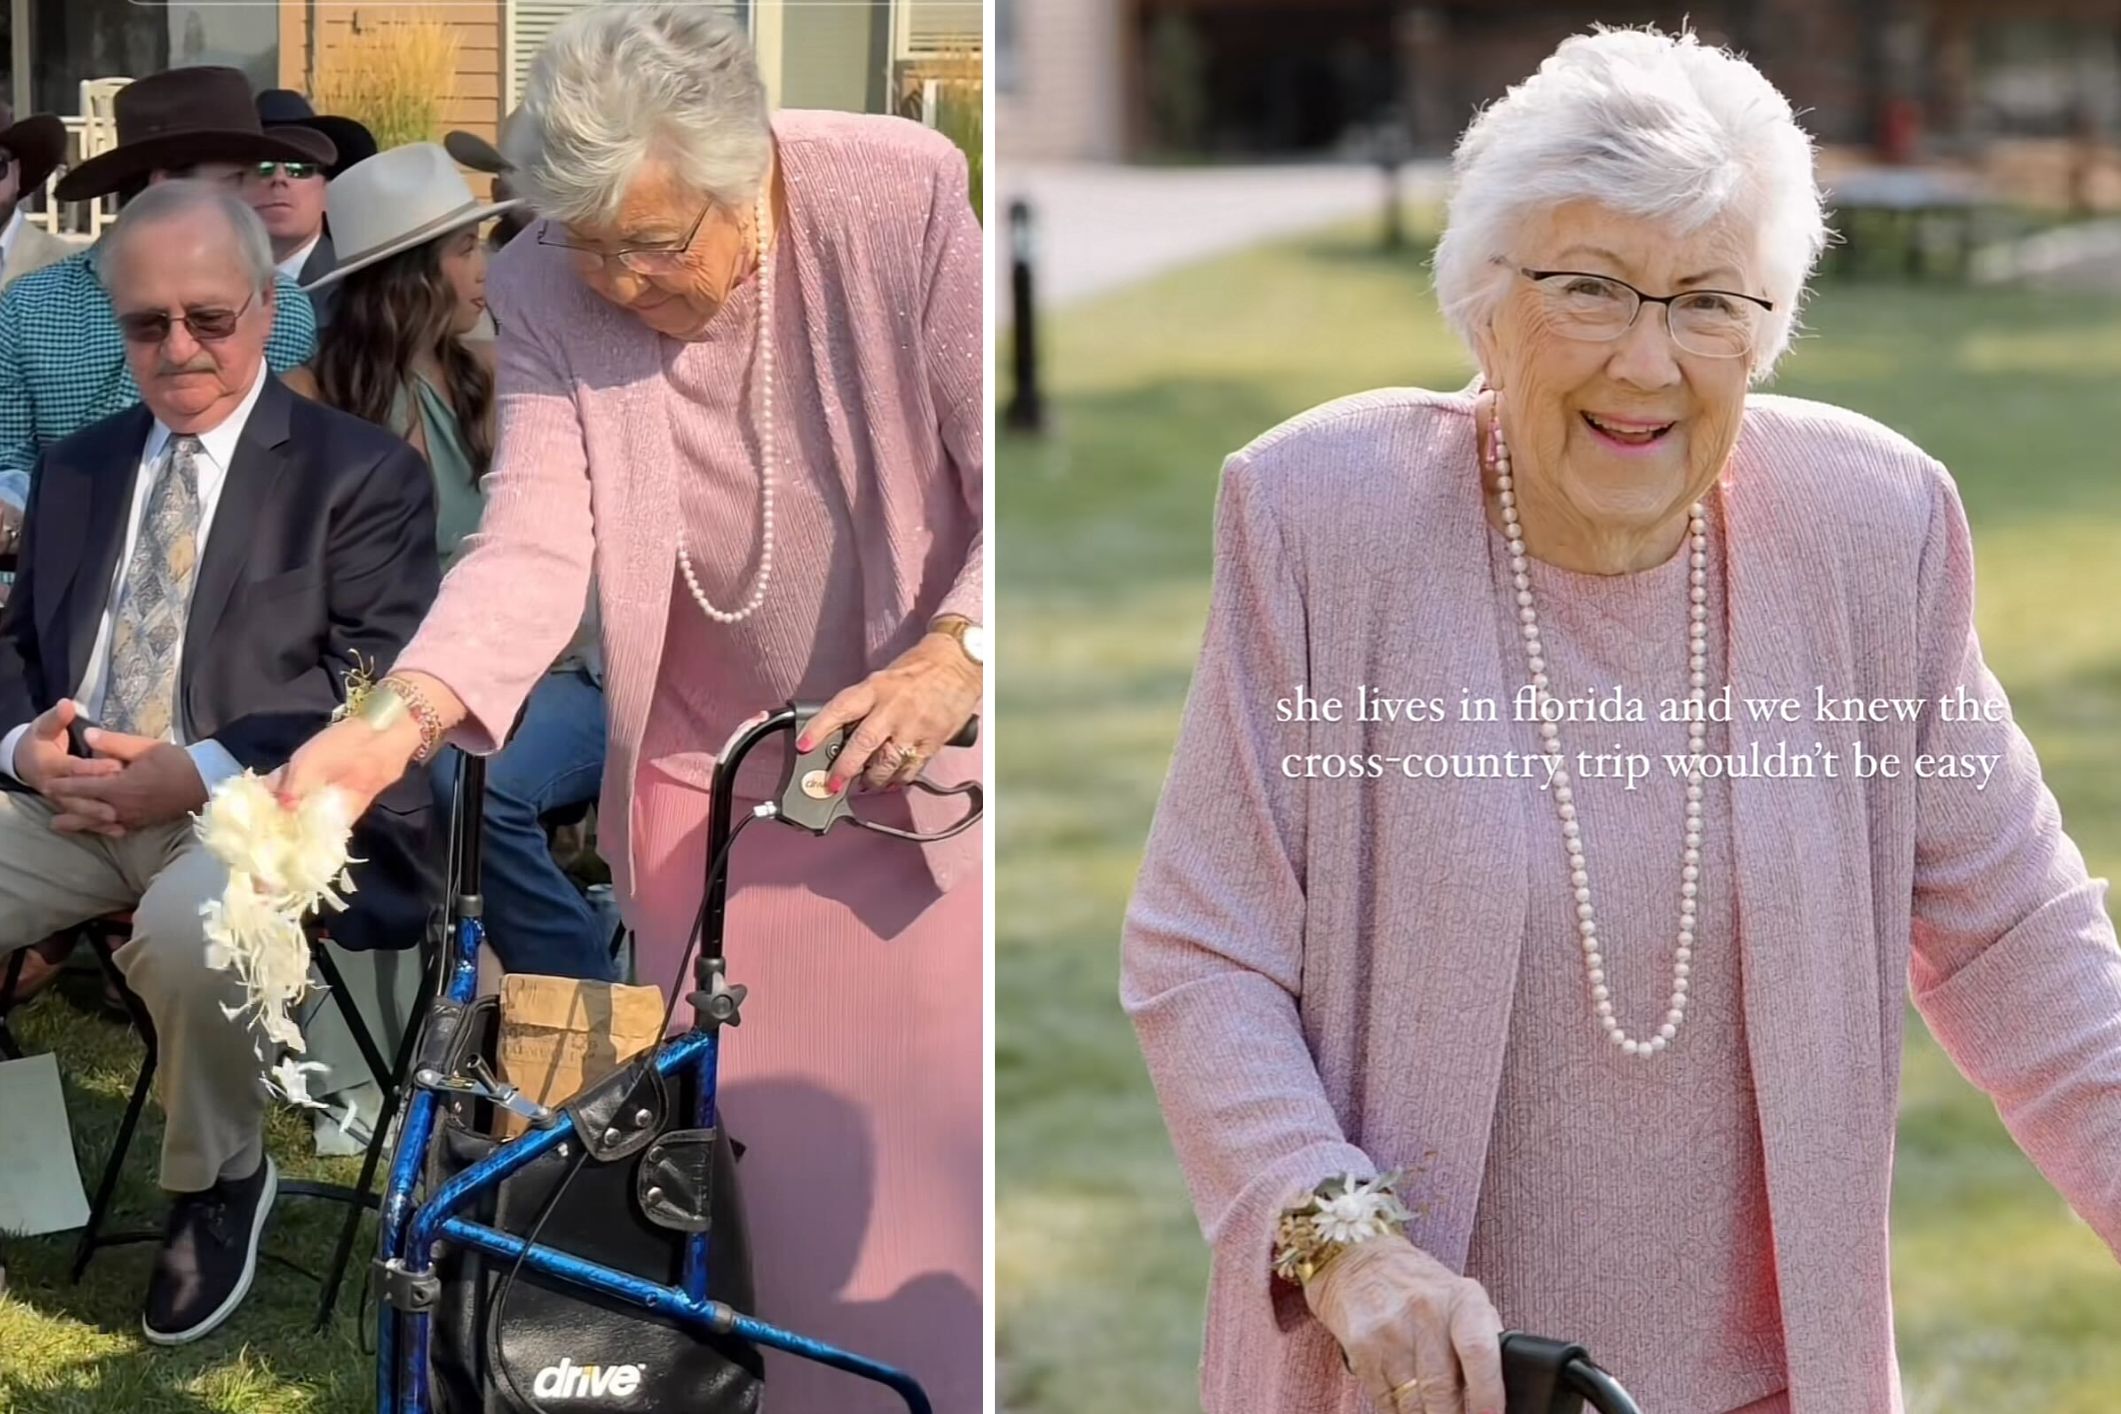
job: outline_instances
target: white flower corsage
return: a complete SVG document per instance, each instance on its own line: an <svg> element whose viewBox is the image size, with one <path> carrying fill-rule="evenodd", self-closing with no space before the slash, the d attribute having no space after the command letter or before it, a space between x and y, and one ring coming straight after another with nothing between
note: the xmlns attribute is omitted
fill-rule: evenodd
<svg viewBox="0 0 2121 1414"><path fill-rule="evenodd" d="M1328 1179L1299 1204L1283 1212L1277 1226L1274 1273L1282 1279L1302 1286L1349 1247L1374 1239L1403 1233L1412 1215L1396 1195L1397 1173L1363 1179L1351 1173Z"/></svg>

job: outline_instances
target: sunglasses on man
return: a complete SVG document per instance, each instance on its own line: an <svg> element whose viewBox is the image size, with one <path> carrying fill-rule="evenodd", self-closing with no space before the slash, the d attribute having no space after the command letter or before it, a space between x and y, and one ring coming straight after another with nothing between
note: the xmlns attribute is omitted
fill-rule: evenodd
<svg viewBox="0 0 2121 1414"><path fill-rule="evenodd" d="M289 180L302 180L316 176L323 170L319 163L294 161L288 162L262 161L256 165L254 175L258 181L271 181L276 174L284 174Z"/></svg>
<svg viewBox="0 0 2121 1414"><path fill-rule="evenodd" d="M126 340L131 343L153 345L165 342L176 324L183 324L194 339L202 343L219 342L233 334L240 319L257 297L255 293L234 310L222 307L188 307L182 315L173 315L165 311L143 311L122 313L117 316L118 325Z"/></svg>

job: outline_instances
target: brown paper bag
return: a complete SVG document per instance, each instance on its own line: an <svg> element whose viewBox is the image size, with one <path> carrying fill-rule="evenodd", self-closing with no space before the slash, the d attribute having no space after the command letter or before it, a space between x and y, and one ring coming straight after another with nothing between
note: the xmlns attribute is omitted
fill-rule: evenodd
<svg viewBox="0 0 2121 1414"><path fill-rule="evenodd" d="M656 987L623 985L511 973L502 978L498 1059L500 1077L540 1104L557 1105L622 1066L658 1041L665 1001ZM528 1128L524 1120L503 1110L500 1121L502 1137L514 1137Z"/></svg>

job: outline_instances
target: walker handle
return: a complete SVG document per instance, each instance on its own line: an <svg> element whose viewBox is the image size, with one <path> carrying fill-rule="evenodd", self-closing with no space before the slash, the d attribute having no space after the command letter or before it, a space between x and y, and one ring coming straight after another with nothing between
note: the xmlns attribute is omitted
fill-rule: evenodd
<svg viewBox="0 0 2121 1414"><path fill-rule="evenodd" d="M1501 1359L1506 1398L1506 1414L1581 1414L1586 1398L1597 1414L1642 1414L1637 1403L1613 1377L1594 1363L1582 1345L1507 1331L1501 1338Z"/></svg>
<svg viewBox="0 0 2121 1414"><path fill-rule="evenodd" d="M798 733L824 708L822 703L793 701L739 728L720 752L711 792L707 849L709 875L701 916L700 958L703 964L723 957L723 930L728 882L726 870L716 877L712 865L734 833L735 780L741 763L750 751L769 736ZM775 808L779 820L820 835L842 819L875 832L918 841L945 838L971 827L983 814L983 799L977 782L942 789L918 780L914 785L933 794L968 794L971 806L965 816L935 836L919 836L859 819L849 807L847 794L821 795L812 793L854 730L852 723L814 745L810 753L789 752ZM978 739L979 721L976 715L969 718L945 746L969 746Z"/></svg>

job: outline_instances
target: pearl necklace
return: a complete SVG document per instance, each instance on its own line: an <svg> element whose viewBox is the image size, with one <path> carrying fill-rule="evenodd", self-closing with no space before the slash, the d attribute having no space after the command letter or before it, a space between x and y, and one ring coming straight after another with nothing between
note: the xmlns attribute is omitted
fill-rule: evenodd
<svg viewBox="0 0 2121 1414"><path fill-rule="evenodd" d="M774 413L773 277L767 254L765 215L766 192L764 186L755 200L754 251L760 278L755 323L755 357L759 366L759 429L762 526L757 576L751 593L742 608L730 612L719 609L710 602L697 578L681 527L677 544L681 572L696 603L711 620L725 625L744 621L760 607L766 595L773 568L775 467L777 460Z"/></svg>
<svg viewBox="0 0 2121 1414"><path fill-rule="evenodd" d="M1707 612L1705 511L1698 501L1690 507L1689 684L1688 761L1680 913L1668 1008L1653 1037L1633 1038L1616 1020L1607 981L1570 777L1564 766L1556 769L1551 784L1569 864L1582 950L1595 1016L1607 1039L1628 1055L1649 1059L1664 1052L1673 1042L1686 1016L1692 951L1696 935L1703 787L1699 761L1707 739L1705 713ZM1546 700L1549 681L1530 583L1528 557L1517 512L1510 456L1502 428L1499 395L1496 401L1491 450L1522 635L1536 703ZM1540 714L1539 730L1545 754L1565 759L1557 724Z"/></svg>

